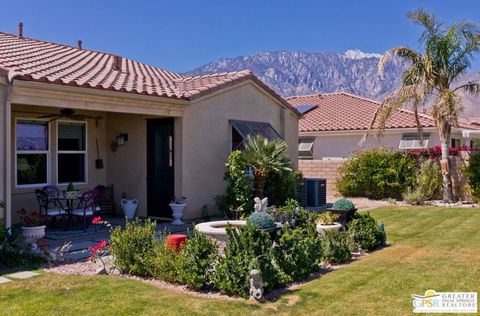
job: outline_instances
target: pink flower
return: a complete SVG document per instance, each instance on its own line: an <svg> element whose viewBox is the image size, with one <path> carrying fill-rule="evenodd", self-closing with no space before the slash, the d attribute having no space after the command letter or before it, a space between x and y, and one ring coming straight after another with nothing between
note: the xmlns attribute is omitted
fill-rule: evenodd
<svg viewBox="0 0 480 316"><path fill-rule="evenodd" d="M102 222L102 218L100 217L95 217L94 219L93 217L92 224L98 224Z"/></svg>

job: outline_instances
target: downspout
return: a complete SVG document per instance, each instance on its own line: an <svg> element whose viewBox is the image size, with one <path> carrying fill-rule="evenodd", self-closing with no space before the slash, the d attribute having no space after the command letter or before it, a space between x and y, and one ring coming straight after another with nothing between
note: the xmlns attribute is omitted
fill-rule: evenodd
<svg viewBox="0 0 480 316"><path fill-rule="evenodd" d="M5 160L4 158L5 165L3 166L5 173L4 183L5 195L5 205L4 210L6 227L10 228L12 224L11 213L11 203L12 199L11 194L11 173L12 175L11 166L11 102L11 94L13 86L11 81L8 81L5 100L5 120L4 124L5 132L4 130L5 140L4 144Z"/></svg>

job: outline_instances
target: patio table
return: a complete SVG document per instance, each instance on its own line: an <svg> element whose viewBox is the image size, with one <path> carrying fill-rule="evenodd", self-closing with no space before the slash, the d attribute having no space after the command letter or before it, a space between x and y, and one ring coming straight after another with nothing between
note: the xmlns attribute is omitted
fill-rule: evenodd
<svg viewBox="0 0 480 316"><path fill-rule="evenodd" d="M76 196L66 195L64 190L62 195L57 200L61 202L63 201L64 202L66 207L65 210L66 213L68 218L67 221L67 230L71 229L72 223L72 218L73 220L72 212L74 209L74 205L79 203L77 202L79 202L81 198L81 194L77 194Z"/></svg>

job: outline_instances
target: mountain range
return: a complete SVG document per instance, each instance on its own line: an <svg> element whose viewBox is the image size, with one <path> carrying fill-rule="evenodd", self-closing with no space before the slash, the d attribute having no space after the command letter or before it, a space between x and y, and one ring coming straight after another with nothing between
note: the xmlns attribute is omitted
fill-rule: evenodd
<svg viewBox="0 0 480 316"><path fill-rule="evenodd" d="M211 73L226 72L249 69L266 84L282 96L302 95L322 92L323 93L343 91L378 100L382 100L389 94L401 85L401 74L407 65L403 60L395 59L388 63L383 74L378 73L378 63L382 55L373 53L366 53L354 48L342 54L327 52L303 52L299 51L291 52L284 51L272 52L261 52L253 55L219 59L199 67L187 73L189 75L199 75ZM480 116L480 102L478 97L472 96L465 96L464 102L464 116ZM459 82L480 81L480 72L464 74Z"/></svg>

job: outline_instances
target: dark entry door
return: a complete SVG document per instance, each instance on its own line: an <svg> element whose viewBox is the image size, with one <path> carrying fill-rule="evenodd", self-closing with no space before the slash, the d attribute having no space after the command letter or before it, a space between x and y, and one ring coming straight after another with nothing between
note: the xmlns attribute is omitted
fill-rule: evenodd
<svg viewBox="0 0 480 316"><path fill-rule="evenodd" d="M174 118L166 118L164 119L153 119L147 120L147 216L171 218L172 214L169 204L174 194Z"/></svg>

